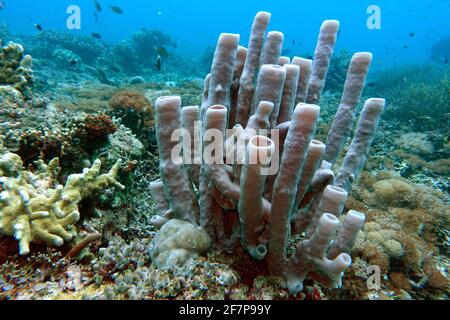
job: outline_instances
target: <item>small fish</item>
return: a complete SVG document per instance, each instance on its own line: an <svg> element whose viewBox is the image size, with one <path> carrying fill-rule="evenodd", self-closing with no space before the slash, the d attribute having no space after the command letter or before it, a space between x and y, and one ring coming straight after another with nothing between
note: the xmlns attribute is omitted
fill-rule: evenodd
<svg viewBox="0 0 450 320"><path fill-rule="evenodd" d="M292 40L292 44L295 45L296 43L296 41L294 40Z"/></svg>
<svg viewBox="0 0 450 320"><path fill-rule="evenodd" d="M115 13L120 15L124 14L123 10L120 7L116 6L110 6L111 11Z"/></svg>
<svg viewBox="0 0 450 320"><path fill-rule="evenodd" d="M367 86L372 88L373 86L374 88L375 84L374 82L371 82L367 83Z"/></svg>
<svg viewBox="0 0 450 320"><path fill-rule="evenodd" d="M450 36L441 39L435 43L434 43L432 47L431 58L435 63L443 63L448 64L448 60L450 57Z"/></svg>
<svg viewBox="0 0 450 320"><path fill-rule="evenodd" d="M414 34L416 33L413 32L409 33L410 38L411 37L414 37L416 35Z"/></svg>
<svg viewBox="0 0 450 320"><path fill-rule="evenodd" d="M96 0L93 0L95 8L96 8L97 12L101 12L102 11L102 7L100 3Z"/></svg>
<svg viewBox="0 0 450 320"><path fill-rule="evenodd" d="M74 66L79 62L77 60L73 59L70 61L70 65L73 66Z"/></svg>
<svg viewBox="0 0 450 320"><path fill-rule="evenodd" d="M6 8L6 6L5 2L1 1L0 2L0 10L2 10Z"/></svg>
<svg viewBox="0 0 450 320"><path fill-rule="evenodd" d="M159 54L156 60L156 66L155 64L157 71L161 71L162 60L160 55Z"/></svg>
<svg viewBox="0 0 450 320"><path fill-rule="evenodd" d="M41 25L39 24L34 24L34 26L37 30L42 31L43 29Z"/></svg>
<svg viewBox="0 0 450 320"><path fill-rule="evenodd" d="M167 58L169 55L167 50L162 46L158 47L154 47L155 52L160 56L162 57L160 58Z"/></svg>
<svg viewBox="0 0 450 320"><path fill-rule="evenodd" d="M93 32L91 34L92 37L97 39L101 39L102 37L99 33Z"/></svg>
<svg viewBox="0 0 450 320"><path fill-rule="evenodd" d="M157 14L158 16L162 16L163 14L163 12L162 11L158 11Z"/></svg>
<svg viewBox="0 0 450 320"><path fill-rule="evenodd" d="M97 12L93 12L94 18L95 16L95 20L98 24L99 21L99 18Z"/></svg>
<svg viewBox="0 0 450 320"><path fill-rule="evenodd" d="M110 81L107 77L105 71L99 68L97 68L98 74L98 78L101 83L109 85L114 85L114 82Z"/></svg>
<svg viewBox="0 0 450 320"><path fill-rule="evenodd" d="M408 45L404 45L403 47L404 49L408 49Z"/></svg>

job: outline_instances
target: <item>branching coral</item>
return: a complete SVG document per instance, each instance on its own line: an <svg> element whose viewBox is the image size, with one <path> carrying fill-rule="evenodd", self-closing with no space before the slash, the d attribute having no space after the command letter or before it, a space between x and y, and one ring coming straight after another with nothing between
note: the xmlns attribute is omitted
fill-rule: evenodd
<svg viewBox="0 0 450 320"><path fill-rule="evenodd" d="M22 160L17 154L7 153L0 158L0 184L1 188L0 201L0 233L6 235L15 237L19 242L20 254L25 255L30 252L29 243L44 243L48 246L60 246L65 242L70 241L76 233L75 224L80 218L78 207L80 201L100 191L110 187L125 188L115 179L120 165L120 160L115 164L109 173L100 175L101 161L97 160L90 169L85 169L83 173L70 175L64 187L58 184L56 178L60 170L57 157L47 165L41 164L37 172L24 171Z"/></svg>
<svg viewBox="0 0 450 320"><path fill-rule="evenodd" d="M375 75L373 79L374 87L369 89L371 94L381 92L388 98L390 105L385 114L386 119L394 119L398 120L403 124L412 125L415 131L433 130L437 128L446 128L448 124L450 112L450 100L449 89L450 79L448 70L429 64L424 65L413 65L384 70Z"/></svg>
<svg viewBox="0 0 450 320"><path fill-rule="evenodd" d="M10 85L23 93L26 93L33 82L32 59L30 55L24 55L24 48L19 44L9 42L9 44L0 48L0 85Z"/></svg>

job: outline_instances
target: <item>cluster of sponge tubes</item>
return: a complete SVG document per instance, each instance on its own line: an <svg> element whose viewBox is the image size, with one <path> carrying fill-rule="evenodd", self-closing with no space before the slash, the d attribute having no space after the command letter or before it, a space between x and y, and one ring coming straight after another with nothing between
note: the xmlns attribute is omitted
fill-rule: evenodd
<svg viewBox="0 0 450 320"><path fill-rule="evenodd" d="M204 95L201 107L181 107L180 97L161 97L156 104L156 128L160 160L161 180L151 183L151 191L156 203L158 215L154 217L153 224L160 226L170 219L175 218L198 224L208 232L217 250L230 250L239 242L254 259L266 261L271 274L284 277L291 293L295 294L303 289L304 281L308 276L330 288L340 287L343 272L351 265L350 251L365 220L364 214L351 210L340 219L352 182L357 178L365 163L385 104L384 99L370 99L365 102L352 142L336 175L332 169L348 138L355 119L355 109L361 97L372 58L371 53L356 53L351 60L341 102L331 127L326 143L313 140L320 112L319 104L337 37L340 22L332 20L323 22L313 62L309 59L281 57L284 35L279 32L266 32L270 17L268 12L259 12L254 19L248 49L239 45L239 34L220 34L211 71L205 81ZM218 130L225 135L226 129L233 129L234 135L227 140L224 149L234 148L236 139L244 141L244 160L231 165L223 163L184 164L173 160L172 151L178 142L171 140L172 133L181 127L192 134L193 158L200 152L193 147L208 129ZM267 167L268 160L279 161L279 169L275 175L263 175L261 170ZM287 255L288 241L293 233L302 235L293 254ZM269 135L258 135L261 129L269 130ZM195 125L200 119L202 123L201 131ZM275 132L279 139L270 139ZM238 158L242 150L235 150Z"/></svg>

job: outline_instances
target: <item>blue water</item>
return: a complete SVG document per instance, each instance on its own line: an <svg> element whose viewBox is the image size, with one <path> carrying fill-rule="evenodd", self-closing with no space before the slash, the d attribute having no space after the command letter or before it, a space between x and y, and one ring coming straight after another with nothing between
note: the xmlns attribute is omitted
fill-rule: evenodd
<svg viewBox="0 0 450 320"><path fill-rule="evenodd" d="M300 55L313 51L321 22L325 19L337 19L341 21L341 31L337 49L346 49L351 52L360 51L373 51L377 66L388 66L394 64L423 63L429 62L430 48L434 42L450 33L450 0L346 0L342 1L332 0L309 1L289 0L123 0L99 0L103 8L99 15L100 23L95 23L93 0L3 0L7 7L0 12L0 22L6 21L12 34L36 34L34 24L39 23L44 28L86 34L97 32L101 34L105 43L113 43L127 38L143 27L151 29L160 29L172 35L178 44L178 52L187 55L199 55L207 45L214 45L220 32L241 33L241 43L245 45L248 41L249 30L255 13L260 10L270 11L273 15L270 29L282 31L286 37L285 47L290 51L289 55ZM81 8L82 20L81 30L66 30L66 9L70 5L77 5ZM366 25L368 5L377 4L381 10L381 30L369 30ZM109 5L121 6L125 14L120 16L110 11Z"/></svg>

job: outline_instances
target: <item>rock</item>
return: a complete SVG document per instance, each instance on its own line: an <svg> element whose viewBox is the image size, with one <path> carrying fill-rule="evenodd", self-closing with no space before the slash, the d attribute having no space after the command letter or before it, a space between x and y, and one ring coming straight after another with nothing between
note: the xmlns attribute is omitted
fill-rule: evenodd
<svg viewBox="0 0 450 320"><path fill-rule="evenodd" d="M130 84L128 85L133 85L142 84L146 83L146 82L144 78L140 76L136 76L136 77L131 78L128 83Z"/></svg>
<svg viewBox="0 0 450 320"><path fill-rule="evenodd" d="M195 258L206 253L210 246L210 239L207 233L200 227L196 226L184 221L173 219L166 223L161 229L153 241L149 251L152 262L155 267L159 269L163 269L165 268L172 269L181 268L185 266Z"/></svg>

